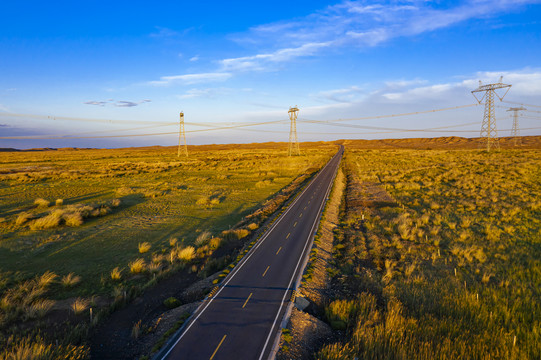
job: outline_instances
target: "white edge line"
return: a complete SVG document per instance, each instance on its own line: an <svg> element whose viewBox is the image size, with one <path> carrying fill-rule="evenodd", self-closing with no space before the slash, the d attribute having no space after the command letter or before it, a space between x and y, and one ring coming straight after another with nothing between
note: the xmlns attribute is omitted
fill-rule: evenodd
<svg viewBox="0 0 541 360"><path fill-rule="evenodd" d="M280 336L276 336L273 346L270 351L268 359L270 360L274 360L277 353L280 340ZM283 328L287 324L287 320L289 319L294 303L290 301L284 313L281 323ZM336 171L333 176L330 184L328 187L327 192L325 196L326 199L325 204L327 203L329 194L330 194L332 188L332 184L333 184L336 177ZM296 290L299 287L302 277L304 271L298 273L297 278L294 286ZM302 267L303 270L307 265L309 258L307 252L304 256L304 261ZM312 238L310 249L313 245L314 238ZM320 216L318 220L318 225L319 225L321 218Z"/></svg>
<svg viewBox="0 0 541 360"><path fill-rule="evenodd" d="M160 359L165 359L182 338L189 330L192 326L204 312L212 302L232 279L252 255L255 251L264 241L285 216L293 207L302 196L329 165L333 161L334 155L329 161L310 182L310 183L293 202L289 205L287 209L266 232L265 234L251 250L249 255L244 257L238 265L234 267L234 271L230 273L227 280L220 287L220 288L208 302L194 319L190 321L190 324L170 347L168 351ZM294 273L296 272L297 268L296 268ZM289 288L291 284L287 287Z"/></svg>
<svg viewBox="0 0 541 360"><path fill-rule="evenodd" d="M271 337L280 314L284 305L285 299L297 272L299 266L302 260L304 260L306 249L309 244L311 244L311 241L309 241L313 234L316 226L319 222L319 216L323 207L326 203L326 199L327 197L333 181L331 181L328 186L328 190L322 202L318 211L318 215L315 219L312 228L308 237L302 253L290 280L289 284L286 290L282 299L282 303L277 313L272 326L260 355L259 360L263 358L264 353Z"/></svg>

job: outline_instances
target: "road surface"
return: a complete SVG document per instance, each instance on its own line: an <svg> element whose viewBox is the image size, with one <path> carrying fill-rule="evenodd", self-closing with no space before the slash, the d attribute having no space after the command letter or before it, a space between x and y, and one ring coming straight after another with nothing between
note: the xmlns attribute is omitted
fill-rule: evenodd
<svg viewBox="0 0 541 360"><path fill-rule="evenodd" d="M205 301L179 335L158 355L159 359L221 360L226 359L268 359L275 341L280 332L280 325L295 286L296 281L302 273L305 260L309 253L323 207L330 191L332 183L343 153L343 146L339 151L315 177L303 191L290 205L246 256L239 263L222 283L219 289L213 297Z"/></svg>

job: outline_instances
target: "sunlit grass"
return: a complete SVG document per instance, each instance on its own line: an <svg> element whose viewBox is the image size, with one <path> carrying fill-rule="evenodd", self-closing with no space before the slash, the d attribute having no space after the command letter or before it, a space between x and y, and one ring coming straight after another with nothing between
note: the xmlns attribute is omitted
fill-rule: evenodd
<svg viewBox="0 0 541 360"><path fill-rule="evenodd" d="M386 190L398 203L398 207L350 207L344 215L341 241L334 250L337 284L341 284L344 294L359 294L377 298L377 305L362 315L352 309L367 302L346 297L332 300L326 309L327 319L333 325L346 329L346 338L340 342L323 346L316 356L321 359L358 358L372 359L387 358L445 359L466 358L495 358L516 359L541 357L541 335L540 331L541 307L536 289L541 288L541 213L535 204L541 195L541 157L538 151L504 151L489 154L475 151L372 151L352 150L346 156L346 166L350 179L348 191L352 194L353 185L373 181ZM359 219L361 213L366 217L362 227Z"/></svg>
<svg viewBox="0 0 541 360"><path fill-rule="evenodd" d="M190 157L178 159L171 149L71 150L0 153L0 191L2 216L0 222L0 346L3 350L10 335L19 335L13 324L49 316L51 301L78 298L80 302L62 306L71 313L84 311L84 300L98 294L104 301L124 301L144 286L149 286L164 274L182 269L213 272L223 265L223 260L206 263L208 257L224 244L238 245L288 198L281 190L293 183L291 189L296 189L306 177L323 165L337 149L337 145L315 144L303 150L303 156L287 158L285 149L267 145L201 147L190 153ZM246 223L239 228L234 226L246 218ZM38 333L45 322L34 329Z"/></svg>

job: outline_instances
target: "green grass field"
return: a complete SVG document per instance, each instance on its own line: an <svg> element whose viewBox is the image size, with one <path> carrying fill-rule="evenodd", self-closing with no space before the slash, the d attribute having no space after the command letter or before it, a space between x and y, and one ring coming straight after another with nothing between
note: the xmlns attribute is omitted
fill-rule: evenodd
<svg viewBox="0 0 541 360"><path fill-rule="evenodd" d="M350 149L345 159L345 168L348 175L348 195L360 199L369 196L369 185L379 184L396 200L397 206L376 205L350 206L345 210L334 253L333 281L342 291L341 299L331 299L326 309L326 318L336 328L344 329L346 336L343 341L323 347L317 354L317 359L337 359L358 357L364 359L541 359L541 190L541 153L536 150L507 150L489 153L476 151L360 150Z"/></svg>
<svg viewBox="0 0 541 360"><path fill-rule="evenodd" d="M16 319L34 319L43 317L57 300L80 297L87 300L95 295L110 299L118 295L120 281L124 290L131 284L145 283L152 274L159 273L171 262L189 263L192 258L207 256L232 234L222 233L233 226L298 177L315 171L325 163L338 147L321 143L303 147L302 156L288 158L286 150L271 144L239 146L210 146L192 147L189 158L177 157L175 148L154 148L102 150L70 150L0 153L0 324L4 329ZM245 236L259 225L254 223L234 233L238 237Z"/></svg>

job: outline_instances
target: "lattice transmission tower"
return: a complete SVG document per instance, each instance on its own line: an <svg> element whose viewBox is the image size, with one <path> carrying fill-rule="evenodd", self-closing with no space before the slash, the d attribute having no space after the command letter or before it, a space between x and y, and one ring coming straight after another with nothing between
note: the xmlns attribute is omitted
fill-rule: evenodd
<svg viewBox="0 0 541 360"><path fill-rule="evenodd" d="M483 121L480 133L480 137L486 137L486 148L489 152L492 148L499 149L499 140L497 132L496 124L494 100L495 95L501 102L511 87L511 85L502 83L503 79L503 75L497 83L483 85L481 81L479 81L479 87L475 90L471 91L472 94L480 104L485 99L485 107ZM501 97L496 91L497 89L507 89ZM474 94L480 92L484 92L483 96L479 98Z"/></svg>
<svg viewBox="0 0 541 360"><path fill-rule="evenodd" d="M179 139L178 152L177 156L180 157L181 153L181 147L182 149L183 147L185 156L188 157L188 151L186 141L185 131L184 122L184 114L181 110L180 115L180 120Z"/></svg>
<svg viewBox="0 0 541 360"><path fill-rule="evenodd" d="M300 150L297 135L296 122L298 114L297 114L299 110L296 105L295 107L290 107L288 112L291 122L289 139L288 156L296 155L300 155Z"/></svg>
<svg viewBox="0 0 541 360"><path fill-rule="evenodd" d="M511 132L511 137L513 137L514 145L517 146L521 144L519 125L518 123L519 111L526 110L528 110L522 106L520 107L509 108L507 111L513 111L513 124Z"/></svg>

